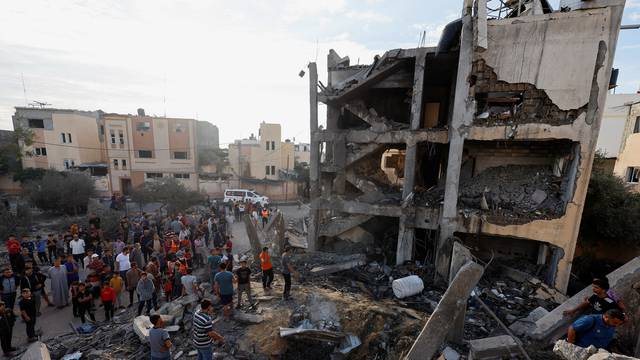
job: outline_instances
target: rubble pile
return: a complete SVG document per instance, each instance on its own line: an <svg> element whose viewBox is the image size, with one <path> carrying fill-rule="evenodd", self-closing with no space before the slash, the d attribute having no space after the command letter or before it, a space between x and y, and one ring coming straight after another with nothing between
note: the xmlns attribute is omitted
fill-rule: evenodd
<svg viewBox="0 0 640 360"><path fill-rule="evenodd" d="M483 171L476 176L462 181L460 185L459 196L459 204L465 209L481 210L491 215L509 218L515 220L519 218L534 219L548 219L560 216L564 211L564 203L561 197L562 193L562 179L554 176L551 167L541 166L510 165L489 168ZM439 186L424 191L418 192L414 198L417 205L437 208L444 199L444 186Z"/></svg>

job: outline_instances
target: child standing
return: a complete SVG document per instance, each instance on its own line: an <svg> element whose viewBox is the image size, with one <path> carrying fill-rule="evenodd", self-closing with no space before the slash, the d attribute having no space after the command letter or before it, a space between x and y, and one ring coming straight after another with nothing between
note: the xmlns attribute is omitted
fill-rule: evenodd
<svg viewBox="0 0 640 360"><path fill-rule="evenodd" d="M104 281L101 291L100 296L105 312L105 320L108 321L112 319L114 314L114 305L116 298L116 293L114 289L110 286L109 282Z"/></svg>

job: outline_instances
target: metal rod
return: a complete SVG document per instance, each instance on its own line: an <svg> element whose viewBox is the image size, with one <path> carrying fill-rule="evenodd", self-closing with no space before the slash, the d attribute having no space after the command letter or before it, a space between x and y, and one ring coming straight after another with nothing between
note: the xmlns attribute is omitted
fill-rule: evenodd
<svg viewBox="0 0 640 360"><path fill-rule="evenodd" d="M526 351L522 346L519 340L501 320L497 316L478 296L474 294L473 297L481 306L507 333L507 334L513 338L517 346L527 360L531 360L531 359Z"/></svg>

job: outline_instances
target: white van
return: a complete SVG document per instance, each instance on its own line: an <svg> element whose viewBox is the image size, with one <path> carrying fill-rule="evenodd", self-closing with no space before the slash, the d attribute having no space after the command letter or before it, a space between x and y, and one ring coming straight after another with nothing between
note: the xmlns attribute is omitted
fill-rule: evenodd
<svg viewBox="0 0 640 360"><path fill-rule="evenodd" d="M269 202L269 197L263 196L252 190L242 189L226 189L224 193L224 197L223 202L227 203L231 201L242 201L260 204L263 206L267 205Z"/></svg>

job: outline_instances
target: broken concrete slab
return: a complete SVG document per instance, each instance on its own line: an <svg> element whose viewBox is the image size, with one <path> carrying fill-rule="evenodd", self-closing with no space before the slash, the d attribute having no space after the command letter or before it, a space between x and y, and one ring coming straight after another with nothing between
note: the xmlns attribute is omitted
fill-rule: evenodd
<svg viewBox="0 0 640 360"><path fill-rule="evenodd" d="M460 354L455 350L450 347L447 346L443 351L438 360L459 360L460 358Z"/></svg>
<svg viewBox="0 0 640 360"><path fill-rule="evenodd" d="M509 326L509 328L515 335L522 336L531 332L535 327L535 322L546 316L550 312L540 306L530 312L528 316L522 319L519 319Z"/></svg>
<svg viewBox="0 0 640 360"><path fill-rule="evenodd" d="M362 254L356 254L353 259L337 264L322 266L315 267L310 270L310 274L315 276L326 275L350 269L359 266L366 265L366 255Z"/></svg>
<svg viewBox="0 0 640 360"><path fill-rule="evenodd" d="M344 338L345 338L346 334L340 332L310 328L299 327L297 328L280 328L279 331L280 337L287 337L292 336L311 340L332 342L337 344L342 343Z"/></svg>
<svg viewBox="0 0 640 360"><path fill-rule="evenodd" d="M563 312L574 308L586 298L592 294L592 287L588 286L557 307L548 314L536 322L536 326L530 333L531 338L544 344L551 345L563 335L565 334L568 327L579 315L573 316L564 316ZM617 293L622 294L626 288L629 288L640 280L640 257L636 257L628 262L624 265L607 275L611 288Z"/></svg>
<svg viewBox="0 0 640 360"><path fill-rule="evenodd" d="M469 340L470 351L469 354L469 360L489 360L507 358L512 358L520 354L519 346L511 336L507 335L503 335L481 339Z"/></svg>
<svg viewBox="0 0 640 360"><path fill-rule="evenodd" d="M135 334L139 337L140 341L144 343L148 343L149 339L149 330L154 327L148 316L141 315L136 317L133 322L133 329ZM167 315L160 315L165 322L169 322L171 318Z"/></svg>
<svg viewBox="0 0 640 360"><path fill-rule="evenodd" d="M450 329L453 324L451 320L456 318L464 309L469 296L484 272L484 268L476 262L469 262L461 267L448 288L408 353L406 359L410 360L425 359L431 359L439 349Z"/></svg>
<svg viewBox="0 0 640 360"><path fill-rule="evenodd" d="M22 360L51 360L51 356L47 347L43 342L38 341L33 343L32 343L22 355L20 358Z"/></svg>
<svg viewBox="0 0 640 360"><path fill-rule="evenodd" d="M632 360L637 358L627 356L608 352L606 349L599 349L594 346L589 346L587 349L570 343L564 340L559 340L554 344L553 352L564 359L569 360Z"/></svg>
<svg viewBox="0 0 640 360"><path fill-rule="evenodd" d="M239 311L235 311L233 315L234 320L241 322L247 323L256 324L260 323L264 321L264 317L260 315L247 313L245 312Z"/></svg>

